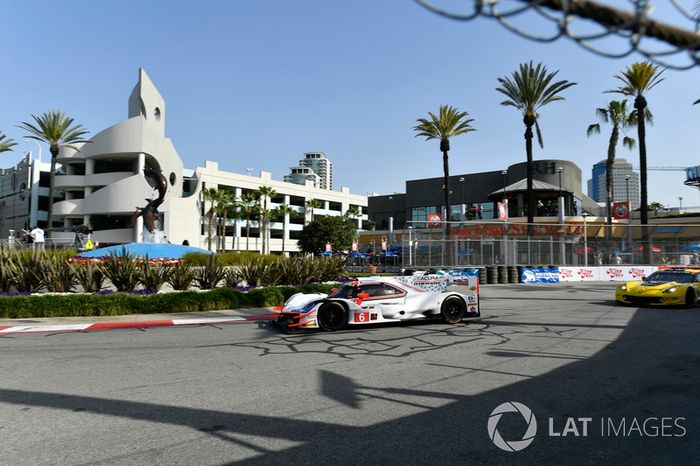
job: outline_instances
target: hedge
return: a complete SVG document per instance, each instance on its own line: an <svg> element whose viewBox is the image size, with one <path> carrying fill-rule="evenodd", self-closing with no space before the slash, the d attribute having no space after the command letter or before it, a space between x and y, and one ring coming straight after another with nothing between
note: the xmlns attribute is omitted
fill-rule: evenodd
<svg viewBox="0 0 700 466"><path fill-rule="evenodd" d="M47 294L11 296L0 296L0 318L29 318L83 316L108 316L119 315L208 311L249 307L267 307L281 305L292 295L299 292L312 293L328 293L337 285L329 284L314 284L299 286L282 286L257 288L244 292L229 288L219 288L202 292L191 291L138 295L126 293L116 293L104 295L96 294Z"/></svg>

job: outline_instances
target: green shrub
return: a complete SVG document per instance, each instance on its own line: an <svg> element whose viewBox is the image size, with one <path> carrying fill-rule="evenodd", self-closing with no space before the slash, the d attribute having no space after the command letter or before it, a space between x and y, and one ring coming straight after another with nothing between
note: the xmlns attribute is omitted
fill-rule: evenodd
<svg viewBox="0 0 700 466"><path fill-rule="evenodd" d="M209 255L206 260L204 266L198 269L195 276L195 282L201 290L209 290L216 287L223 278L225 274L224 269L218 262L216 255Z"/></svg>
<svg viewBox="0 0 700 466"><path fill-rule="evenodd" d="M224 277L224 283L226 287L230 287L232 288L237 286L241 284L242 280L241 274L237 268L233 267L230 267L226 269Z"/></svg>
<svg viewBox="0 0 700 466"><path fill-rule="evenodd" d="M98 264L93 262L87 262L83 263L74 263L70 265L73 269L78 282L85 292L91 293L100 291L103 287L104 281L104 276L102 267Z"/></svg>
<svg viewBox="0 0 700 466"><path fill-rule="evenodd" d="M179 265L172 267L168 281L168 282L174 290L180 291L184 291L189 289L194 281L196 276L195 270L191 267L183 265Z"/></svg>
<svg viewBox="0 0 700 466"><path fill-rule="evenodd" d="M10 282L20 292L37 292L43 287L42 266L42 260L46 257L42 251L24 250L12 253L9 257L7 265L7 270Z"/></svg>
<svg viewBox="0 0 700 466"><path fill-rule="evenodd" d="M4 249L0 249L0 292L6 292L10 291L12 284L11 276L9 267L10 262L9 255L8 251Z"/></svg>
<svg viewBox="0 0 700 466"><path fill-rule="evenodd" d="M250 289L246 294L246 304L256 307L262 307L275 306L284 304L285 299L283 294L278 287L266 287L262 288Z"/></svg>
<svg viewBox="0 0 700 466"><path fill-rule="evenodd" d="M71 292L78 281L73 267L71 267L66 258L58 254L44 256L40 262L40 272L43 284L46 289L51 292Z"/></svg>
<svg viewBox="0 0 700 466"><path fill-rule="evenodd" d="M171 268L166 266L158 265L152 265L147 258L141 264L139 268L139 280L140 282L146 290L154 290L159 291L165 283L167 283L171 274Z"/></svg>
<svg viewBox="0 0 700 466"><path fill-rule="evenodd" d="M111 254L101 264L103 273L118 291L130 291L135 289L139 283L139 277L138 262L133 255L122 249L121 254Z"/></svg>

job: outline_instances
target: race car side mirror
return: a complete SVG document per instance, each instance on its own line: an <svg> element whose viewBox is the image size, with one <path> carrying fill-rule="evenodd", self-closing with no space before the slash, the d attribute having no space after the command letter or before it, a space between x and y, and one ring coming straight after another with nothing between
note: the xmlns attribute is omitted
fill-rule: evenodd
<svg viewBox="0 0 700 466"><path fill-rule="evenodd" d="M332 288L331 293L329 294L333 294L339 289L335 288Z"/></svg>
<svg viewBox="0 0 700 466"><path fill-rule="evenodd" d="M646 281L647 279L647 277L645 276L640 277L642 278L642 281Z"/></svg>

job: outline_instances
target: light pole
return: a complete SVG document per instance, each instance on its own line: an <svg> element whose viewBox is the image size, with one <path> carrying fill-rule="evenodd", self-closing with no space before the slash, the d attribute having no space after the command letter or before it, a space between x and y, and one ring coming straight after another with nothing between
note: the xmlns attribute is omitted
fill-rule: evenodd
<svg viewBox="0 0 700 466"><path fill-rule="evenodd" d="M461 212L461 216L462 216L461 220L465 220L465 205L463 195L463 183L465 180L464 176L459 178L460 188L460 194Z"/></svg>
<svg viewBox="0 0 700 466"><path fill-rule="evenodd" d="M683 214L683 210L682 203L683 197L681 196L678 197L679 201L679 214Z"/></svg>
<svg viewBox="0 0 700 466"><path fill-rule="evenodd" d="M587 236L587 218L588 214L585 212L582 213L583 218L584 234L584 266L588 267L588 257Z"/></svg>
<svg viewBox="0 0 700 466"><path fill-rule="evenodd" d="M27 143L33 142L37 145L38 149L38 162L41 162L42 156L42 146L39 142L35 140L31 140L27 138L24 138L24 142Z"/></svg>
<svg viewBox="0 0 700 466"><path fill-rule="evenodd" d="M503 202L506 212L505 218L508 219L508 202L506 190L508 179L508 172L505 168L501 173L503 178Z"/></svg>
<svg viewBox="0 0 700 466"><path fill-rule="evenodd" d="M564 223L564 213L565 203L563 198L562 177L563 167L558 167L557 170L559 181L559 187L558 210L558 215L559 223Z"/></svg>
<svg viewBox="0 0 700 466"><path fill-rule="evenodd" d="M408 246L409 252L409 266L412 266L412 250L413 246L412 231L412 226L408 225L409 237L409 242Z"/></svg>
<svg viewBox="0 0 700 466"><path fill-rule="evenodd" d="M507 169L503 169L501 173L503 178L503 198L504 214L505 230L503 239L504 243L503 252L505 265L509 265L508 240L508 226L507 224L509 216L509 212L507 195L506 191L508 179L508 173Z"/></svg>
<svg viewBox="0 0 700 466"><path fill-rule="evenodd" d="M629 181L631 176L628 173L625 177L626 187L626 200L629 211L629 218L627 230L627 241L628 243L627 247L630 248L632 247L632 210L630 201L629 190Z"/></svg>

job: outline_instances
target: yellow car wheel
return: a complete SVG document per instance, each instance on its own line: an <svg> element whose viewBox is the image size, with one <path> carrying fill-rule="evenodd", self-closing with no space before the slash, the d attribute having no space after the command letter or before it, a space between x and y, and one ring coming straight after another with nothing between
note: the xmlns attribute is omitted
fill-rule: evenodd
<svg viewBox="0 0 700 466"><path fill-rule="evenodd" d="M685 307L689 308L694 307L696 302L696 298L695 291L691 288L689 288L686 293L685 300Z"/></svg>

